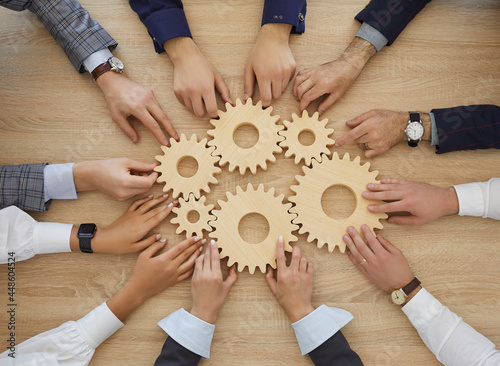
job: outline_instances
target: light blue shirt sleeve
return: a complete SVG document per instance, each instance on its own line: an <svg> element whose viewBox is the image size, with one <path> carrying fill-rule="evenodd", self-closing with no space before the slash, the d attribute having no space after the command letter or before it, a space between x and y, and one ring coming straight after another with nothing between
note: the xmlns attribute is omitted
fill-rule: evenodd
<svg viewBox="0 0 500 366"><path fill-rule="evenodd" d="M44 169L44 183L45 203L51 199L76 199L78 195L77 194L72 171L74 163L69 163L67 164L60 164L46 165Z"/></svg>
<svg viewBox="0 0 500 366"><path fill-rule="evenodd" d="M375 47L378 52L387 44L388 40L385 36L373 27L366 23L363 23L355 36L365 40L371 43Z"/></svg>
<svg viewBox="0 0 500 366"><path fill-rule="evenodd" d="M318 347L340 330L343 327L353 319L352 314L342 309L322 305L300 320L292 324L302 355L306 355Z"/></svg>
<svg viewBox="0 0 500 366"><path fill-rule="evenodd" d="M178 343L190 351L199 355L204 358L210 358L210 349L213 337L215 326L200 319L181 308L177 311L162 319L158 324L164 331Z"/></svg>
<svg viewBox="0 0 500 366"><path fill-rule="evenodd" d="M436 123L434 115L434 113L430 112L429 114L431 122L431 131L432 135L431 140L431 146L439 145L439 140Z"/></svg>

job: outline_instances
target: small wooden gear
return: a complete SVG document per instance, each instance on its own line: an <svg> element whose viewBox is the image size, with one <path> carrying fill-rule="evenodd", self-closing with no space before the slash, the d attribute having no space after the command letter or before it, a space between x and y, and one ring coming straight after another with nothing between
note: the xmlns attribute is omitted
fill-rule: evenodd
<svg viewBox="0 0 500 366"><path fill-rule="evenodd" d="M298 215L292 223L302 224L299 233L309 233L307 241L311 242L316 239L319 249L326 243L331 253L337 245L341 253L345 252L345 245L342 240L348 226L353 226L360 232L361 224L367 224L371 229L378 228L382 230L383 226L379 220L388 218L386 213L371 213L367 207L371 204L377 204L383 202L366 200L362 196L362 192L365 191L367 183L377 183L378 171L369 172L370 162L360 166L360 159L358 155L351 163L349 154L347 152L341 160L339 156L335 151L332 158L324 158L322 162L313 161L312 167L303 167L304 175L295 176L298 184L289 188L296 194L288 199L296 205L289 211ZM337 220L331 218L323 211L321 202L323 194L330 186L339 185L349 188L356 198L356 207L354 211L348 218Z"/></svg>
<svg viewBox="0 0 500 366"><path fill-rule="evenodd" d="M285 127L276 124L280 117L271 115L273 108L269 107L263 110L261 100L254 106L250 97L244 105L239 98L236 102L235 108L226 102L226 112L218 111L219 119L211 119L210 122L215 128L206 133L214 138L207 145L215 147L214 155L221 156L219 164L223 166L229 163L229 171L233 172L237 167L243 176L248 168L255 175L259 165L263 170L267 170L267 161L276 162L275 153L281 153L282 149L277 145L283 138L277 133ZM247 148L242 148L236 144L233 137L236 130L245 125L250 125L257 129L259 135L258 140L254 146Z"/></svg>
<svg viewBox="0 0 500 366"><path fill-rule="evenodd" d="M302 159L307 166L310 166L313 158L321 163L321 155L324 154L330 156L331 152L328 146L334 145L335 141L329 137L334 131L334 129L326 128L326 124L328 123L328 119L318 120L319 114L317 111L310 117L305 109L301 117L294 113L292 115L292 122L288 121L282 122L287 129L278 133L286 139L278 144L283 148L287 148L285 157L295 156L294 164L299 164ZM313 135L314 139L313 143L309 145L305 145L300 142L299 137L303 132L308 132Z"/></svg>
<svg viewBox="0 0 500 366"><path fill-rule="evenodd" d="M210 192L209 183L215 184L218 182L214 175L221 172L220 168L215 166L220 158L212 155L214 147L207 147L207 139L205 138L198 142L196 135L192 135L189 141L184 134L180 135L180 142L170 138L170 146L160 146L165 154L161 156L156 156L156 158L161 164L153 169L161 174L156 181L159 183L164 182L163 192L173 190L172 197L177 199L180 195L187 198L190 193L194 194L195 198L200 198L201 191ZM189 156L197 161L198 168L195 174L190 177L184 177L179 173L178 168L181 161Z"/></svg>
<svg viewBox="0 0 500 366"><path fill-rule="evenodd" d="M292 241L298 241L297 237L291 233L299 228L291 221L297 216L288 212L291 207L291 203L283 204L284 195L275 196L274 187L265 193L263 184L258 186L256 191L249 182L246 192L238 185L236 189L236 196L227 192L227 201L218 201L220 209L212 212L218 219L209 223L216 229L208 235L218 240L218 244L221 249L220 258L229 257L228 266L238 263L238 270L242 272L247 265L252 275L257 267L265 274L267 263L276 269L276 244L280 235L284 237L286 251L291 252L292 248L288 243ZM239 223L247 214L258 213L265 217L269 225L269 232L267 236L262 242L255 244L250 244L241 238L239 231Z"/></svg>
<svg viewBox="0 0 500 366"><path fill-rule="evenodd" d="M176 230L176 235L186 231L186 239L194 235L199 237L203 237L203 230L210 232L214 229L207 223L216 219L216 217L209 212L214 208L213 204L205 205L206 197L203 196L197 201L192 193L188 196L188 200L184 200L181 196L179 199L179 206L175 206L172 210L177 216L171 219L171 223L178 224L178 228ZM192 212L197 212L199 216L195 222L191 222L190 217Z"/></svg>

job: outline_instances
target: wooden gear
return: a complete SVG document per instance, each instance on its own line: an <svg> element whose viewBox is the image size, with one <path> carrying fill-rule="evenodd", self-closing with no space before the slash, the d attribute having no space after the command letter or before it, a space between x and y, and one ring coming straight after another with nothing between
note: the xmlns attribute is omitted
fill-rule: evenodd
<svg viewBox="0 0 500 366"><path fill-rule="evenodd" d="M256 174L257 166L260 166L263 170L267 170L267 161L276 162L275 153L281 153L282 149L277 144L283 139L277 133L285 127L276 124L280 117L271 115L273 108L269 107L263 110L261 100L254 106L250 97L244 105L239 98L236 102L235 108L226 102L226 112L218 111L219 119L211 119L210 122L215 128L206 132L214 139L209 141L207 145L215 147L214 155L221 156L219 164L223 166L229 163L229 171L233 172L237 167L243 176L248 168L252 174ZM235 130L244 125L251 125L257 129L259 136L257 143L253 147L245 148L239 147L235 142L233 137Z"/></svg>
<svg viewBox="0 0 500 366"><path fill-rule="evenodd" d="M222 250L220 254L221 258L228 257L228 267L238 262L238 269L241 273L247 265L251 275L257 266L265 274L267 263L276 269L276 246L279 235L283 236L285 243L285 251L291 252L292 248L288 243L292 241L298 241L297 237L291 233L299 228L291 221L297 216L288 212L291 207L291 203L283 204L284 194L275 197L274 187L265 193L262 183L258 187L256 191L249 182L246 192L238 185L236 189L236 196L227 192L227 201L218 201L220 209L212 212L218 219L209 223L216 229L208 235L218 240L218 245ZM263 215L269 224L269 232L267 236L262 242L255 244L249 244L240 237L238 225L243 217L254 212Z"/></svg>
<svg viewBox="0 0 500 366"><path fill-rule="evenodd" d="M191 193L186 201L183 197L179 197L179 206L175 206L172 210L177 216L171 219L171 224L178 224L176 231L176 235L186 231L186 239L194 235L199 237L203 237L203 230L210 232L214 229L207 223L216 219L216 217L209 212L214 208L213 204L205 205L206 197L202 195L199 200L196 200L193 194ZM189 220L189 214L193 211L198 212L200 218L194 223Z"/></svg>
<svg viewBox="0 0 500 366"><path fill-rule="evenodd" d="M170 146L161 146L165 155L155 157L161 164L153 169L161 174L157 180L158 183L165 182L163 189L164 193L173 189L172 197L176 198L180 196L187 197L190 193L194 194L195 198L200 198L201 191L210 192L209 183L217 184L218 180L213 176L222 170L214 165L219 161L219 157L212 155L214 147L207 147L207 139L205 138L198 142L196 135L192 135L189 141L184 134L180 135L180 142L170 138ZM179 174L178 170L178 166L181 160L186 157L191 157L195 159L198 165L198 169L194 175L190 177L184 177Z"/></svg>
<svg viewBox="0 0 500 366"><path fill-rule="evenodd" d="M334 129L326 128L326 124L328 123L328 119L318 120L319 114L317 111L310 117L305 109L301 117L294 113L292 115L292 122L288 121L282 122L287 129L278 133L286 139L278 144L283 148L287 148L285 157L295 156L294 164L299 164L302 159L307 166L310 166L313 158L321 163L321 153L330 156L331 152L328 146L334 145L335 141L329 137L334 131ZM299 141L299 135L303 132L310 132L314 137L314 142L310 145L306 146Z"/></svg>
<svg viewBox="0 0 500 366"><path fill-rule="evenodd" d="M367 224L371 229L378 228L382 230L383 226L379 220L388 218L386 213L371 213L367 207L371 204L378 204L383 202L366 200L362 196L362 192L365 191L367 183L377 183L378 171L369 172L370 162L361 166L359 155L351 163L349 154L347 152L341 160L339 156L335 151L332 158L324 158L322 162L313 161L312 167L303 167L304 175L295 176L298 184L289 188L296 194L288 199L296 205L289 211L298 215L292 223L302 224L299 233L309 233L307 241L312 242L315 238L320 249L325 243L328 244L328 251L332 252L337 245L341 253L345 252L345 245L342 240L348 226L353 226L360 232L361 224ZM333 185L340 185L348 187L356 198L356 207L353 213L348 218L337 220L329 217L322 208L321 200L324 192Z"/></svg>

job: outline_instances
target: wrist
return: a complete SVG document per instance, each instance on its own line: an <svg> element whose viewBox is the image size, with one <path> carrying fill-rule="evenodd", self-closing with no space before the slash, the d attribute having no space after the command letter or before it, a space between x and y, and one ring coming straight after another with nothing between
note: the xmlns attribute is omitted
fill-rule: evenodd
<svg viewBox="0 0 500 366"><path fill-rule="evenodd" d="M100 89L104 92L111 85L121 78L122 78L126 77L124 73L125 72L119 73L110 70L102 74L97 78L96 82Z"/></svg>
<svg viewBox="0 0 500 366"><path fill-rule="evenodd" d="M113 313L120 321L124 322L127 317L136 309L144 303L147 297L141 296L140 291L138 291L132 286L127 282L120 290L107 301L107 305Z"/></svg>
<svg viewBox="0 0 500 366"><path fill-rule="evenodd" d="M413 298L422 288L422 286L420 284L416 289L411 292L407 297L404 304L401 305L401 307L403 307L410 302Z"/></svg>
<svg viewBox="0 0 500 366"><path fill-rule="evenodd" d="M180 62L185 58L189 58L192 53L198 49L192 38L184 36L182 37L176 37L168 40L163 43L163 47L174 65Z"/></svg>
<svg viewBox="0 0 500 366"><path fill-rule="evenodd" d="M212 311L203 307L200 309L194 305L193 306L190 312L192 315L208 323L213 324L214 324L216 320L218 315L218 311Z"/></svg>
<svg viewBox="0 0 500 366"><path fill-rule="evenodd" d="M429 141L432 139L432 131L430 114L428 113L420 113L420 117L423 125L424 127L424 135L422 136L422 140Z"/></svg>
<svg viewBox="0 0 500 366"><path fill-rule="evenodd" d="M445 188L444 189L445 193L444 208L444 215L454 215L459 213L459 203L457 194L454 187L452 185L451 187Z"/></svg>
<svg viewBox="0 0 500 366"><path fill-rule="evenodd" d="M91 241L91 245L93 252L98 253L105 253L104 249L109 241L106 237L107 232L106 228L101 228L97 227L97 229Z"/></svg>
<svg viewBox="0 0 500 366"><path fill-rule="evenodd" d="M345 59L349 59L350 63L354 65L359 69L363 69L366 64L370 59L377 51L375 47L369 42L359 37L355 37L348 47L345 50L342 54L341 57Z"/></svg>
<svg viewBox="0 0 500 366"><path fill-rule="evenodd" d="M261 28L259 32L259 37L264 37L269 38L277 42L284 43L288 44L289 39L291 30L293 25L282 23L267 23L269 24L264 24Z"/></svg>
<svg viewBox="0 0 500 366"><path fill-rule="evenodd" d="M75 163L73 166L73 177L76 190L78 192L88 191L95 190L95 186L92 181L91 176L92 178L92 169L93 163L90 161L82 161L84 162Z"/></svg>
<svg viewBox="0 0 500 366"><path fill-rule="evenodd" d="M292 323L294 323L298 321L308 315L315 310L311 303L308 304L301 307L294 308L286 312L289 319Z"/></svg>

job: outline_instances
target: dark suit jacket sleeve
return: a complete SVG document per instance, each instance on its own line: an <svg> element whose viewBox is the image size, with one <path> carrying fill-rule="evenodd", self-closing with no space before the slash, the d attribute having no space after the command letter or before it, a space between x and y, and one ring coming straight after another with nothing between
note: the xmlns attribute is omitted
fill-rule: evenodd
<svg viewBox="0 0 500 366"><path fill-rule="evenodd" d="M292 29L291 33L300 34L304 32L305 28L305 19L307 8L306 0L265 0L262 21L262 25L270 23L283 23L292 25Z"/></svg>
<svg viewBox="0 0 500 366"><path fill-rule="evenodd" d="M198 355L185 348L170 337L168 337L164 344L162 348L161 353L155 362L154 366L196 366L202 357Z"/></svg>
<svg viewBox="0 0 500 366"><path fill-rule="evenodd" d="M361 366L363 364L359 356L350 347L347 341L340 330L318 347L309 353L311 359L316 366Z"/></svg>
<svg viewBox="0 0 500 366"><path fill-rule="evenodd" d="M442 109L434 109L431 111L434 115L439 141L437 148L437 153L444 153L457 150L500 148L500 107L493 105L473 105Z"/></svg>
<svg viewBox="0 0 500 366"><path fill-rule="evenodd" d="M163 43L170 39L184 36L191 37L191 33L189 27L183 8L183 4L181 0L129 0L130 7L136 12L140 19L146 27L153 41L155 51L159 53L164 52Z"/></svg>
<svg viewBox="0 0 500 366"><path fill-rule="evenodd" d="M40 164L12 165L0 166L0 209L13 205L18 207L23 210L42 211L47 211L50 205L50 201L45 202L44 179L44 168L48 163Z"/></svg>
<svg viewBox="0 0 500 366"><path fill-rule="evenodd" d="M354 18L361 23L366 23L375 28L386 37L388 41L387 45L391 45L394 41L410 22L431 0L371 0L369 4Z"/></svg>

